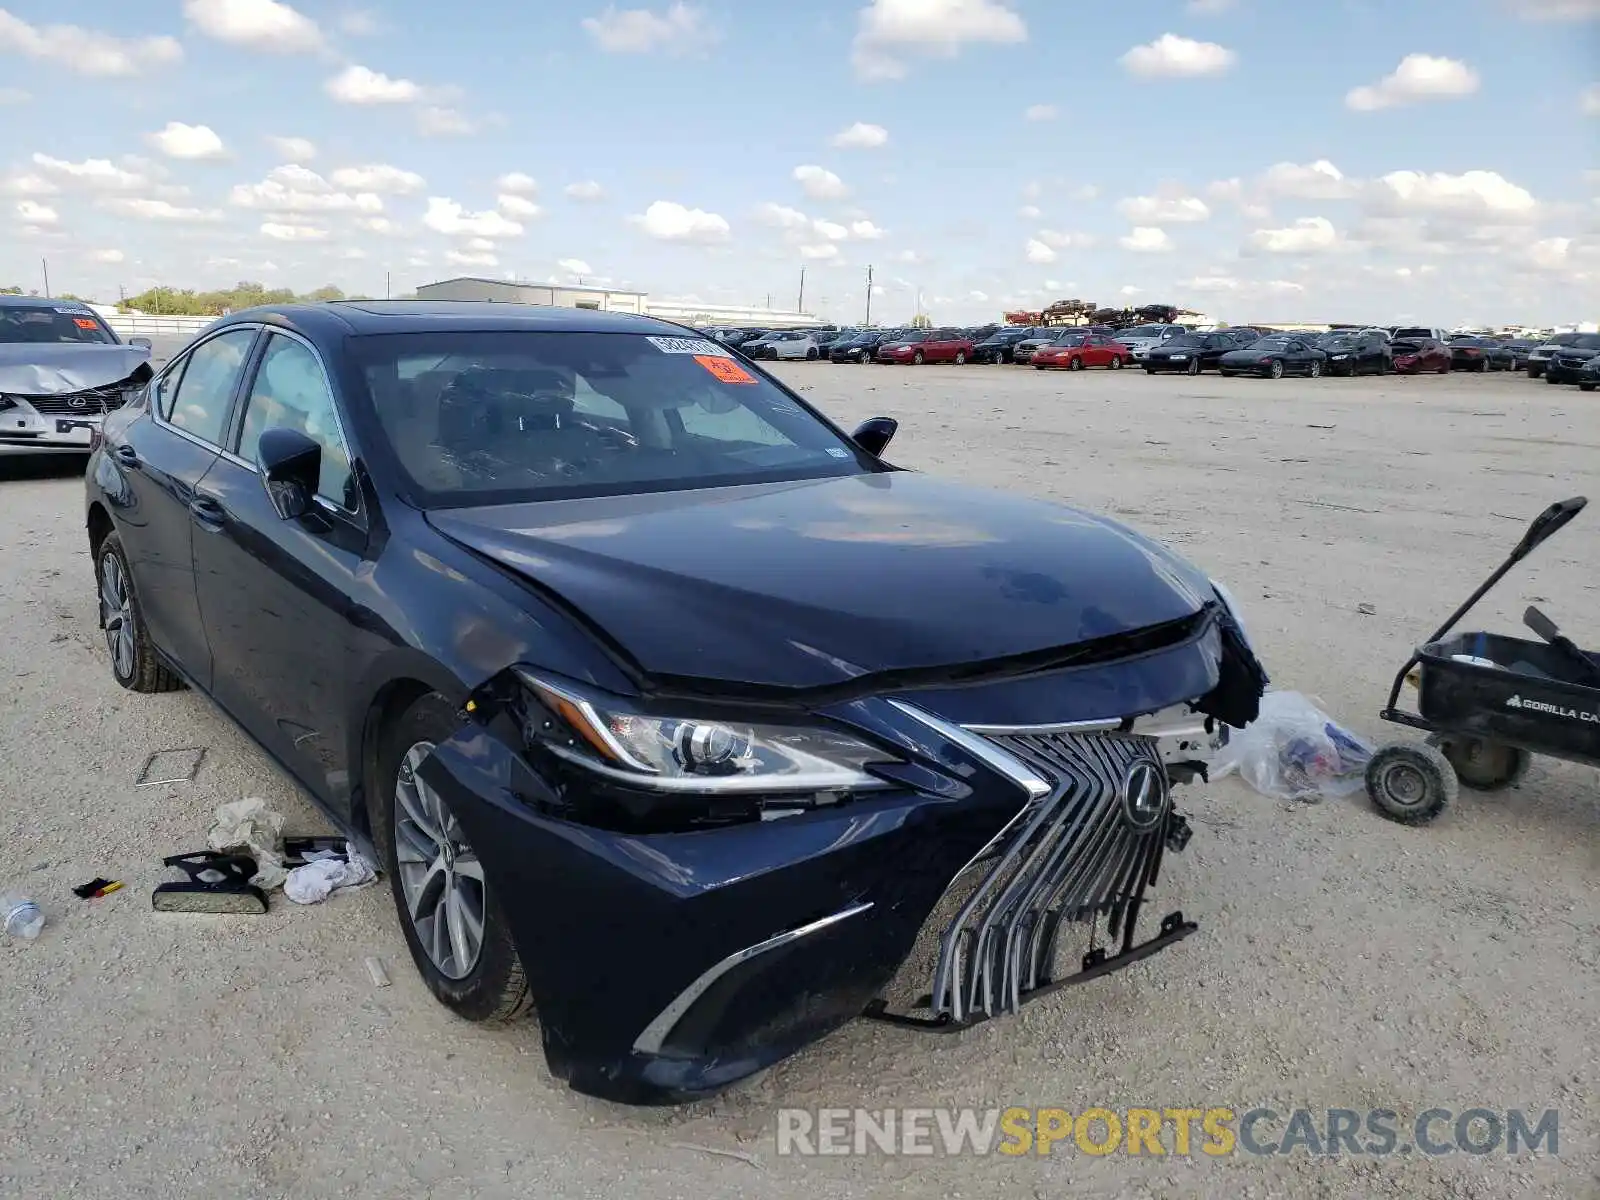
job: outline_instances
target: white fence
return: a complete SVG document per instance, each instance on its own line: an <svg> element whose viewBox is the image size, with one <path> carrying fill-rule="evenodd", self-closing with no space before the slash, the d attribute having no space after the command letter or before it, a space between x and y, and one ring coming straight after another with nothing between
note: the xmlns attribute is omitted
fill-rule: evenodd
<svg viewBox="0 0 1600 1200"><path fill-rule="evenodd" d="M116 314L105 317L108 325L122 338L137 336L153 337L160 336L189 338L208 327L216 318L205 316L172 316Z"/></svg>

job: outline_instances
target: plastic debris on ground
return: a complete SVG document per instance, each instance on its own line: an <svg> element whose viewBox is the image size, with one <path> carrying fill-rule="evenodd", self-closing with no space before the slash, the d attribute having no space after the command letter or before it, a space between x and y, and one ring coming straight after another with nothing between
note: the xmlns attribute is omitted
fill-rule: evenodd
<svg viewBox="0 0 1600 1200"><path fill-rule="evenodd" d="M45 916L36 901L18 892L7 892L0 895L0 914L5 932L8 936L31 942L38 937L45 923Z"/></svg>
<svg viewBox="0 0 1600 1200"><path fill-rule="evenodd" d="M249 882L264 890L270 890L283 885L289 874L283 862L282 841L283 815L269 808L261 798L248 797L219 805L215 811L214 822L207 834L208 846L217 851L248 851L256 861L257 871Z"/></svg>
<svg viewBox="0 0 1600 1200"><path fill-rule="evenodd" d="M1236 771L1250 787L1273 798L1308 803L1349 795L1364 787L1364 772L1374 750L1330 718L1314 699L1296 692L1268 692L1262 699L1259 718L1245 729L1230 731L1230 741L1211 762L1211 779L1219 779Z"/></svg>
<svg viewBox="0 0 1600 1200"><path fill-rule="evenodd" d="M284 884L285 895L292 901L301 904L320 903L335 891L364 887L376 879L376 869L356 850L347 844L343 854L329 849L307 853L305 864L290 871Z"/></svg>

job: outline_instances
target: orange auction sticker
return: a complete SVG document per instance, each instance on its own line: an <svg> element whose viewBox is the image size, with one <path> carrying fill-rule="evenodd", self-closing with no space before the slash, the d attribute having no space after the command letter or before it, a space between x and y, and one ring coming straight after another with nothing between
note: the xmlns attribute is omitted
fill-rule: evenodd
<svg viewBox="0 0 1600 1200"><path fill-rule="evenodd" d="M694 360L721 382L735 384L755 384L758 380L735 361L729 358L709 355L695 355Z"/></svg>

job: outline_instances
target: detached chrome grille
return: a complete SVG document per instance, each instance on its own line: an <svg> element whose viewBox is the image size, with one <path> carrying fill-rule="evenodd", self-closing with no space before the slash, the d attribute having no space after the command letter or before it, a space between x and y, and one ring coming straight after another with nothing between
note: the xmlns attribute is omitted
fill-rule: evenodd
<svg viewBox="0 0 1600 1200"><path fill-rule="evenodd" d="M119 383L62 395L36 396L21 395L17 396L41 415L65 417L99 416L121 408L137 389Z"/></svg>
<svg viewBox="0 0 1600 1200"><path fill-rule="evenodd" d="M1031 992L1052 982L1062 925L1106 919L1109 936L1130 942L1144 892L1155 881L1172 818L1167 776L1156 738L1115 733L1017 733L992 735L991 740L1025 761L1054 784L1050 792L1027 804L985 850L954 879L904 968L914 972L933 966L931 992L915 1003L936 1018L958 1024L1018 1010ZM938 931L936 966L930 934Z"/></svg>

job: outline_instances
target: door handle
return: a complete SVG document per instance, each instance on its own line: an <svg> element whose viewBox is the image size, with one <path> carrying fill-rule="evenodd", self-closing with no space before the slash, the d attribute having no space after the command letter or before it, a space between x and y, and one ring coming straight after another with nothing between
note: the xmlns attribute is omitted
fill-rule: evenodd
<svg viewBox="0 0 1600 1200"><path fill-rule="evenodd" d="M121 465L134 469L140 469L142 462L137 452L132 446L125 444L118 444L113 451L113 455Z"/></svg>
<svg viewBox="0 0 1600 1200"><path fill-rule="evenodd" d="M212 530L220 529L227 515L221 503L209 496L196 495L189 502L189 509L198 524Z"/></svg>

